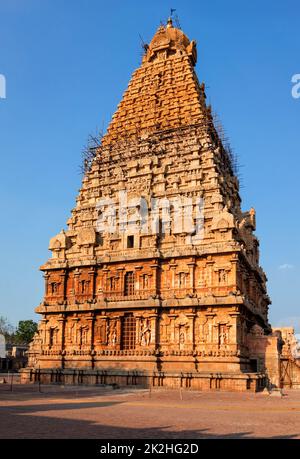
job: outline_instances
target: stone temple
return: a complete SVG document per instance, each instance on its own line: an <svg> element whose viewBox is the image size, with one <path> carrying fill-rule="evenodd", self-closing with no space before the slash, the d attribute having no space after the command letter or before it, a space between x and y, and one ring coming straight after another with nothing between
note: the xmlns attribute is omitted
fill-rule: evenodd
<svg viewBox="0 0 300 459"><path fill-rule="evenodd" d="M199 82L194 68L197 60L196 42L191 40L169 20L166 26L160 26L145 51L141 65L134 73L118 107L86 173L66 230L51 239L49 248L53 256L41 267L45 280L45 297L35 311L41 315L38 331L29 350L29 366L22 373L23 382L50 382L184 387L194 389L260 390L270 380L277 384L279 363L278 336L273 335L268 319L269 298L266 289L266 277L259 263L259 242L255 234L255 210L242 211L238 180L231 155L223 143L206 100L204 84Z"/></svg>

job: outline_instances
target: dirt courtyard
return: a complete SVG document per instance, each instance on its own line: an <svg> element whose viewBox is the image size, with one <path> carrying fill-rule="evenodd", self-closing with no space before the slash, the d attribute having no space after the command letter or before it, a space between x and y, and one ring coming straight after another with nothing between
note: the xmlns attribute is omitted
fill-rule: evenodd
<svg viewBox="0 0 300 459"><path fill-rule="evenodd" d="M199 392L185 392L166 390L111 389L100 387L82 387L42 386L40 394L37 386L26 386L16 385L11 393L9 385L1 385L0 390L0 438L41 438L45 439L60 438L128 439L144 438L153 439L252 438L300 438L300 391L287 391L284 397L271 396L261 393Z"/></svg>

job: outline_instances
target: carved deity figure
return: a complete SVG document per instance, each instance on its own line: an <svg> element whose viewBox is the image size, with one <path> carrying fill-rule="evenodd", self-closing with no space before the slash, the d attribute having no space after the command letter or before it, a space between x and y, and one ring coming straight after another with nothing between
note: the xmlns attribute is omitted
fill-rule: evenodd
<svg viewBox="0 0 300 459"><path fill-rule="evenodd" d="M114 327L114 329L111 336L111 343L114 347L115 346L117 337L116 329Z"/></svg>
<svg viewBox="0 0 300 459"><path fill-rule="evenodd" d="M109 327L109 336L108 341L109 345L115 346L116 344L117 339L117 335L116 324L115 323L111 323Z"/></svg>
<svg viewBox="0 0 300 459"><path fill-rule="evenodd" d="M179 329L179 347L180 349L184 349L185 344L186 340L186 333L185 326L180 326Z"/></svg>
<svg viewBox="0 0 300 459"><path fill-rule="evenodd" d="M151 329L149 323L150 322L146 319L142 322L141 327L141 346L149 346L151 338Z"/></svg>
<svg viewBox="0 0 300 459"><path fill-rule="evenodd" d="M143 282L143 287L146 291L149 287L149 277L148 275L144 275Z"/></svg>
<svg viewBox="0 0 300 459"><path fill-rule="evenodd" d="M179 342L180 344L184 344L185 342L185 333L182 329L182 331L180 331L179 338Z"/></svg>
<svg viewBox="0 0 300 459"><path fill-rule="evenodd" d="M220 269L222 270L219 270L219 279L218 279L220 284L226 284L227 280L227 275L225 270L224 269Z"/></svg>
<svg viewBox="0 0 300 459"><path fill-rule="evenodd" d="M51 294L54 295L58 294L59 292L59 283L57 282L53 282L50 284L51 288Z"/></svg>
<svg viewBox="0 0 300 459"><path fill-rule="evenodd" d="M228 331L229 333L228 326L226 325L220 325L219 328L219 344L222 345L228 344Z"/></svg>

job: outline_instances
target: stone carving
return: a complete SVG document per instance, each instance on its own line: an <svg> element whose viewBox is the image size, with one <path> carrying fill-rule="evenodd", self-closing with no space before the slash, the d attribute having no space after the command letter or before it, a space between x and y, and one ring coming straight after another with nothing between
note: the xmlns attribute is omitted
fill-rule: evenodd
<svg viewBox="0 0 300 459"><path fill-rule="evenodd" d="M256 336L262 336L264 335L264 331L262 327L261 327L257 324L255 324L251 329L251 333Z"/></svg>
<svg viewBox="0 0 300 459"><path fill-rule="evenodd" d="M113 320L109 322L107 328L107 341L109 346L115 346L117 342L117 325L115 320Z"/></svg>
<svg viewBox="0 0 300 459"><path fill-rule="evenodd" d="M82 228L78 233L77 241L78 245L92 245L96 243L96 233L93 227L88 227L86 228Z"/></svg>
<svg viewBox="0 0 300 459"><path fill-rule="evenodd" d="M229 329L227 325L221 324L219 326L219 345L227 345L229 342Z"/></svg>
<svg viewBox="0 0 300 459"><path fill-rule="evenodd" d="M140 342L141 346L149 346L151 339L151 330L150 326L149 321L148 319L143 319L141 323L141 340Z"/></svg>
<svg viewBox="0 0 300 459"><path fill-rule="evenodd" d="M70 241L64 230L62 230L59 234L50 240L49 245L49 250L53 252L52 253L53 258L59 258L63 259L65 256L65 251L71 246Z"/></svg>
<svg viewBox="0 0 300 459"><path fill-rule="evenodd" d="M185 332L184 327L180 327L179 336L179 344L184 344L185 342Z"/></svg>

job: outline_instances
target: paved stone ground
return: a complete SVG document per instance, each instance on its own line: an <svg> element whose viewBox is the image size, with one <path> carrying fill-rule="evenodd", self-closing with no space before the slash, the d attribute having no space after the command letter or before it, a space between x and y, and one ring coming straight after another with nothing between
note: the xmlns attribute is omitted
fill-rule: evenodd
<svg viewBox="0 0 300 459"><path fill-rule="evenodd" d="M42 393L38 393L38 387L16 385L11 393L9 385L0 385L0 438L85 438L108 439L137 438L159 439L234 438L300 438L300 391L287 391L283 398L263 394L219 392L182 392L182 400L179 391L163 390L142 390L97 388L93 387L78 387L42 386Z"/></svg>

